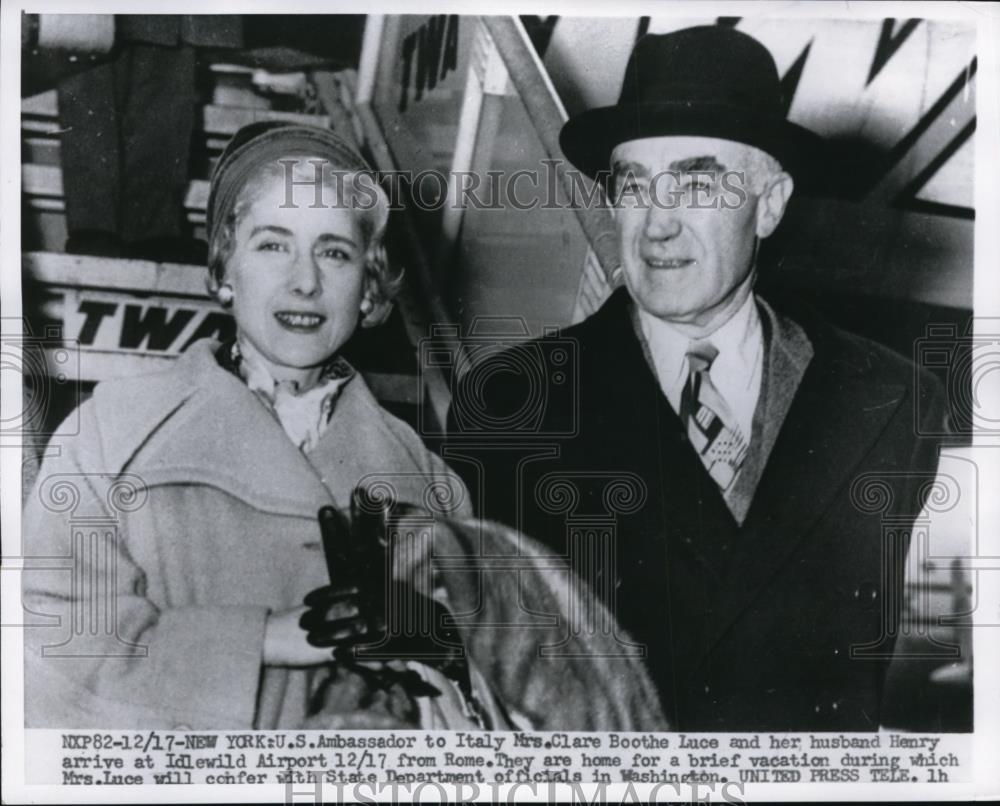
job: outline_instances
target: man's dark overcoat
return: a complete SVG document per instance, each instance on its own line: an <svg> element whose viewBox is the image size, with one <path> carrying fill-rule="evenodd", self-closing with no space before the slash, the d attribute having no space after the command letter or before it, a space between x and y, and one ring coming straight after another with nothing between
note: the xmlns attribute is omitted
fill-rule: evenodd
<svg viewBox="0 0 1000 806"><path fill-rule="evenodd" d="M564 331L560 340L537 340L466 376L453 405L444 458L464 476L484 516L515 525L561 552L611 606L629 639L643 647L673 730L875 730L879 724L882 689L902 600L903 563L911 526L936 471L938 447L926 434L940 432L945 396L938 380L889 349L801 313L792 318L759 300L766 340L765 366L749 456L741 473L750 479L750 506L740 524L693 451L650 366L627 292L622 288L591 318Z"/></svg>

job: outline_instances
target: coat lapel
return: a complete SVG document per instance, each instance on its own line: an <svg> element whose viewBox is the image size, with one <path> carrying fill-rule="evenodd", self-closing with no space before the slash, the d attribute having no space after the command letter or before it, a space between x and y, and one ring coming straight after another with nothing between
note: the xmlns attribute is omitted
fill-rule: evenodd
<svg viewBox="0 0 1000 806"><path fill-rule="evenodd" d="M753 420L750 449L734 488L725 499L739 525L744 523L754 498L759 483L783 423L814 352L812 345L802 329L795 322L779 316L763 299L757 298L767 349L760 394Z"/></svg>
<svg viewBox="0 0 1000 806"><path fill-rule="evenodd" d="M324 469L323 483L343 498L341 506L348 506L350 493L359 486L373 487L375 492L391 490L396 500L419 504L424 500L420 492L434 481L431 473L418 470L422 464L398 434L394 433L373 395L360 376L356 375L345 387L337 401L333 416L325 433L311 453L310 458L315 465Z"/></svg>

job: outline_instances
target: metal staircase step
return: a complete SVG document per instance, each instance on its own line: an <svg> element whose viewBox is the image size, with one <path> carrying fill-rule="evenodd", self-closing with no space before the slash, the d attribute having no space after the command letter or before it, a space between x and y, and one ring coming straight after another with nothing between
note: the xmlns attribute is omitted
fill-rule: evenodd
<svg viewBox="0 0 1000 806"><path fill-rule="evenodd" d="M302 123L327 128L331 128L331 119L329 115L308 114L267 109L209 104L201 107L200 130L208 135L231 136L243 126L261 120L275 120ZM27 98L22 101L22 131L37 136L59 137L58 111L55 90Z"/></svg>
<svg viewBox="0 0 1000 806"><path fill-rule="evenodd" d="M57 165L22 164L21 174L22 180L22 192L28 199L31 208L44 211L61 211L65 210L62 171ZM200 179L190 181L185 196L185 208L189 211L188 216L189 220L195 223L204 222L204 215L209 193L209 181Z"/></svg>

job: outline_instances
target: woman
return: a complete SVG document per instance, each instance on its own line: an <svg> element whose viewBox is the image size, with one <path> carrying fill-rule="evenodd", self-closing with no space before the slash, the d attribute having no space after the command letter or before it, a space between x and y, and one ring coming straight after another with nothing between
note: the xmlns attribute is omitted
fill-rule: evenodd
<svg viewBox="0 0 1000 806"><path fill-rule="evenodd" d="M324 724L353 726L476 727L476 719L450 681L422 666L423 693L413 696L389 685L379 701L370 690L379 677L332 662L331 649L312 645L302 625L305 595L329 582L316 513L326 506L347 514L355 487L390 484L395 499L421 504L436 491L447 515L469 515L466 490L408 426L383 410L339 351L355 330L384 319L399 278L388 270L382 243L389 203L361 157L333 132L271 121L245 127L228 145L213 173L208 213L210 290L236 321L235 342L197 341L166 372L102 383L79 411L79 433L53 436L60 455L46 462L25 510L24 535L30 555L66 559L63 570L25 573L24 603L38 625L26 629L26 720L29 727L220 729L301 727L318 708L336 711Z"/></svg>

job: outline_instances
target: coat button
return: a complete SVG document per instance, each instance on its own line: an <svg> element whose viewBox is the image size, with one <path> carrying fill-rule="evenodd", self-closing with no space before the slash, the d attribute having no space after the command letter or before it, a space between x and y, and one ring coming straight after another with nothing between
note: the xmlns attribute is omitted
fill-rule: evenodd
<svg viewBox="0 0 1000 806"><path fill-rule="evenodd" d="M824 697L815 702L813 711L816 715L824 718L828 718L837 715L840 711L842 702L838 699L830 697Z"/></svg>
<svg viewBox="0 0 1000 806"><path fill-rule="evenodd" d="M876 604L878 597L878 590L874 583L866 581L860 584L853 592L854 599L864 608L868 609L872 607Z"/></svg>

